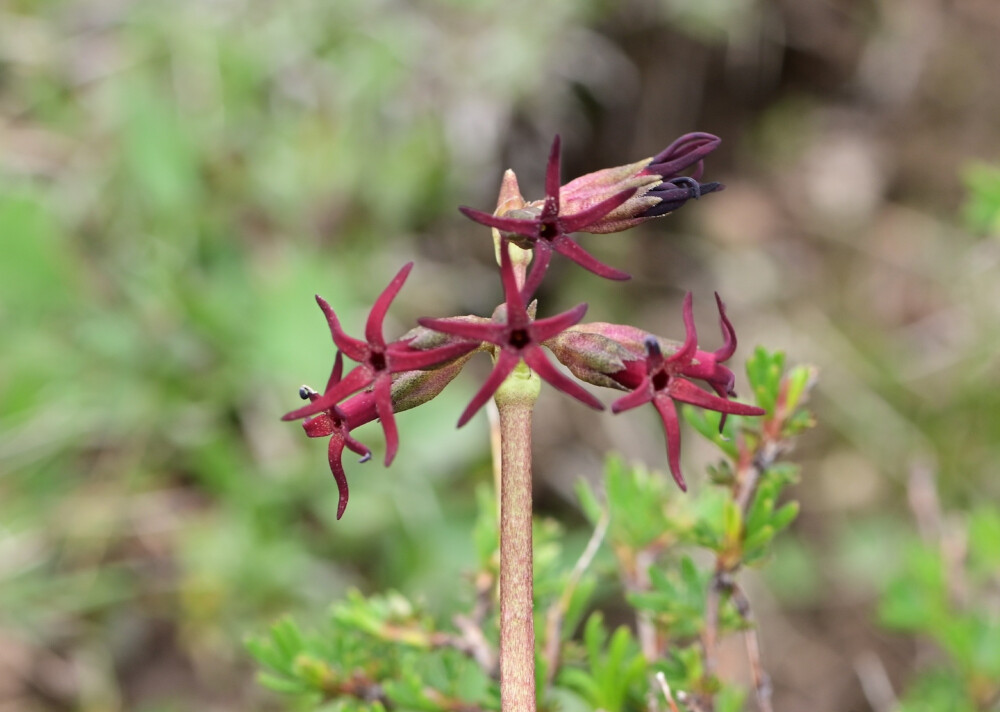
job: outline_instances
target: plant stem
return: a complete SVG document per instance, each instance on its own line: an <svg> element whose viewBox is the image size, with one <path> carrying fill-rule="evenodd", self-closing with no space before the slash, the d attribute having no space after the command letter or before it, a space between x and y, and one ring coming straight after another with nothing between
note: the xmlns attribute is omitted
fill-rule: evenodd
<svg viewBox="0 0 1000 712"><path fill-rule="evenodd" d="M536 704L535 681L535 644L533 604L532 493L531 442L532 411L540 389L540 379L521 363L497 392L495 398L499 412L501 441L500 534L500 669L501 709L505 712L534 712Z"/></svg>

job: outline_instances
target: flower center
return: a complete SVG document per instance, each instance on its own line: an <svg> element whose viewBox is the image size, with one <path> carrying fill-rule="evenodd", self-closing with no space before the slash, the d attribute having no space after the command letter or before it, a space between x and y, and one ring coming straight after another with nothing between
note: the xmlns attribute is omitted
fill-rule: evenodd
<svg viewBox="0 0 1000 712"><path fill-rule="evenodd" d="M557 236L558 232L556 225L550 221L542 224L539 234L540 237L545 239L550 240Z"/></svg>
<svg viewBox="0 0 1000 712"><path fill-rule="evenodd" d="M384 371L387 366L386 358L383 352L375 351L370 354L369 363L374 370L378 372Z"/></svg>
<svg viewBox="0 0 1000 712"><path fill-rule="evenodd" d="M530 335L526 329L515 329L511 331L509 338L509 344L515 348L521 349L528 345L531 341Z"/></svg>
<svg viewBox="0 0 1000 712"><path fill-rule="evenodd" d="M668 386L670 375L663 370L661 370L653 375L651 380L654 388L657 392L663 390Z"/></svg>

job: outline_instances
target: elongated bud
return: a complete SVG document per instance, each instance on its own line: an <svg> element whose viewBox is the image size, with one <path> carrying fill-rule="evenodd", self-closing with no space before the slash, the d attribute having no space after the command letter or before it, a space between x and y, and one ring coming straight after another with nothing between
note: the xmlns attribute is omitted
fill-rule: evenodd
<svg viewBox="0 0 1000 712"><path fill-rule="evenodd" d="M458 375L476 351L472 351L442 366L427 370L403 372L395 376L392 385L391 394L394 412L399 412L413 408L428 402L439 395L450 382Z"/></svg>
<svg viewBox="0 0 1000 712"><path fill-rule="evenodd" d="M470 343L467 339L420 326L411 329L402 336L400 341L406 343L410 349L422 351L462 343ZM472 315L449 317L440 319L441 322L461 324L489 324L493 322L489 318Z"/></svg>
<svg viewBox="0 0 1000 712"><path fill-rule="evenodd" d="M519 217L527 204L520 192L516 175L512 169L507 169L504 174L494 215ZM521 282L523 283L525 270L532 258L532 251L529 244L512 244L508 246L510 257ZM497 264L500 264L501 260L499 251L503 244L500 231L492 229Z"/></svg>
<svg viewBox="0 0 1000 712"><path fill-rule="evenodd" d="M514 210L518 210L524 207L526 203L520 191L516 175L512 169L508 169L504 173L498 198L495 214L502 215Z"/></svg>
<svg viewBox="0 0 1000 712"><path fill-rule="evenodd" d="M657 155L628 165L600 170L575 179L560 188L561 214L568 216L581 212L624 190L635 189L634 194L625 202L596 221L579 229L583 232L602 234L622 231L653 218L665 215L684 205L687 201L724 188L720 183L700 183L703 159L719 145L720 140L711 134L693 133L682 136ZM694 173L690 177L681 173L691 168Z"/></svg>
<svg viewBox="0 0 1000 712"><path fill-rule="evenodd" d="M627 390L628 386L622 384L615 376L620 378L633 367L640 381L643 374L636 366L642 364L643 354L634 352L625 345L640 340L645 333L633 327L598 322L578 325L565 330L544 344L571 373L582 381L599 386Z"/></svg>

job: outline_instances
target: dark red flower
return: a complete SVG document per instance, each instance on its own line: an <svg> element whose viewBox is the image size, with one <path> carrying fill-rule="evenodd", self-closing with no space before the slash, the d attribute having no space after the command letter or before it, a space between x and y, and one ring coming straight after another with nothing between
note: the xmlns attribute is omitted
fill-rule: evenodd
<svg viewBox="0 0 1000 712"><path fill-rule="evenodd" d="M592 395L553 366L542 351L541 344L581 320L588 307L585 303L559 315L533 321L526 310L524 291L518 287L506 240L502 240L500 246L501 276L505 293L506 314L501 321L495 320L487 324L458 322L445 319L423 318L418 320L421 325L433 330L466 338L478 344L488 342L499 347L493 371L459 418L458 427L464 425L490 398L522 359L543 379L558 389L599 410L604 406Z"/></svg>
<svg viewBox="0 0 1000 712"><path fill-rule="evenodd" d="M342 404L336 404L302 423L308 437L312 438L330 436L328 451L329 464L339 490L339 500L337 512L337 520L341 518L346 508L349 497L349 489L345 471L342 464L342 454L345 447L362 456L361 462L365 462L371 458L371 450L355 439L350 433L352 429L375 419L377 415L375 397L372 392L365 392L352 397ZM338 351L327 387L329 389L341 382L343 363L342 354ZM300 396L314 403L321 398L320 394L304 385L300 390Z"/></svg>
<svg viewBox="0 0 1000 712"><path fill-rule="evenodd" d="M529 283L534 288L539 283L553 251L562 254L588 270L606 278L621 280L630 278L628 274L600 262L568 236L572 233L585 230L627 201L637 190L633 187L628 187L583 208L569 212L560 209L560 138L557 134L553 142L547 165L545 187L546 195L539 213L537 206L510 211L502 216L496 216L467 207L460 207L461 212L474 221L499 230L514 241L528 244L523 246L535 249L535 261Z"/></svg>
<svg viewBox="0 0 1000 712"><path fill-rule="evenodd" d="M685 296L683 309L686 337L682 346L675 352L665 358L658 339L649 334L644 340L645 355L644 370L636 367L642 362L628 361L625 369L610 375L617 382L634 390L612 404L612 412L619 413L652 401L662 420L666 436L669 467L675 480L682 490L686 491L686 485L680 470L680 427L674 400L726 414L757 416L766 414L763 409L730 400L725 396L732 395L734 377L732 372L720 363L732 355L736 346L735 333L725 314L723 302L716 296L725 337L724 346L714 352L705 352L697 350L697 336L693 313L691 292ZM690 378L706 381L719 395L709 394L691 382Z"/></svg>
<svg viewBox="0 0 1000 712"><path fill-rule="evenodd" d="M359 364L343 380L331 378L324 393L308 405L284 415L282 420L293 420L328 411L345 398L361 389L371 387L377 416L381 420L386 440L385 465L391 463L398 449L398 433L393 415L391 395L392 374L408 371L426 369L449 361L474 350L479 344L464 342L453 343L427 350L412 349L409 344L412 339L404 339L386 344L382 332L383 321L391 303L400 290L413 266L412 262L404 266L381 294L370 311L365 330L365 341L352 338L343 331L334 311L324 299L317 295L316 299L326 317L336 347Z"/></svg>

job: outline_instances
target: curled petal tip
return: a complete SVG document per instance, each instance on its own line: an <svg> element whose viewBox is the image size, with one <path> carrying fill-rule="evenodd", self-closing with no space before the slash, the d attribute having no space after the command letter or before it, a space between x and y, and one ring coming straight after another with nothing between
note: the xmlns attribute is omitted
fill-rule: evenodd
<svg viewBox="0 0 1000 712"><path fill-rule="evenodd" d="M698 200L701 196L701 184L693 178L688 176L682 176L669 180L668 182L674 185L685 185L689 187L691 192L691 198Z"/></svg>

